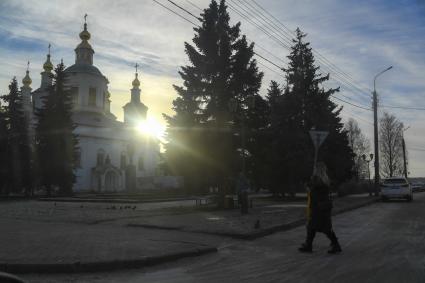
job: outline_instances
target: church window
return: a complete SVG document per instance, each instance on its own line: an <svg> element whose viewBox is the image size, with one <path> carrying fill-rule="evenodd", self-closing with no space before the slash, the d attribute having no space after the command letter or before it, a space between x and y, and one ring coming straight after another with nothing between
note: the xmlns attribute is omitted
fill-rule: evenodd
<svg viewBox="0 0 425 283"><path fill-rule="evenodd" d="M78 102L78 87L71 87L70 91L73 105L76 105Z"/></svg>
<svg viewBox="0 0 425 283"><path fill-rule="evenodd" d="M99 149L97 155L97 166L101 166L105 163L104 162L105 153L103 149Z"/></svg>
<svg viewBox="0 0 425 283"><path fill-rule="evenodd" d="M144 170L144 162L143 157L139 157L138 162L138 170L140 171Z"/></svg>
<svg viewBox="0 0 425 283"><path fill-rule="evenodd" d="M88 101L89 106L96 106L96 88L90 88L89 91L89 103Z"/></svg>
<svg viewBox="0 0 425 283"><path fill-rule="evenodd" d="M126 168L127 164L127 159L125 153L122 153L121 156L120 165L120 167L123 171Z"/></svg>

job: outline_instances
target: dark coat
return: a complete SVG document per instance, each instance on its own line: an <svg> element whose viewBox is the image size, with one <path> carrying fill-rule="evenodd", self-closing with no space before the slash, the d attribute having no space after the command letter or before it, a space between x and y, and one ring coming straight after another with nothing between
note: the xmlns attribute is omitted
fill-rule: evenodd
<svg viewBox="0 0 425 283"><path fill-rule="evenodd" d="M308 224L310 228L320 232L326 232L332 229L331 215L332 209L332 201L330 197L330 188L325 184L319 180L316 179L311 182L310 187L310 209L311 213L310 218Z"/></svg>

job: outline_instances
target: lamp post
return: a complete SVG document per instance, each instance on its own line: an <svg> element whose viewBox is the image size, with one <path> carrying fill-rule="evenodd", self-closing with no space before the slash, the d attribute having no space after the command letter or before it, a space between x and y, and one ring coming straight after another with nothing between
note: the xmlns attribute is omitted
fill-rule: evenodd
<svg viewBox="0 0 425 283"><path fill-rule="evenodd" d="M237 188L238 192L239 202L241 206L241 213L244 214L248 213L248 182L246 176L246 127L245 114L237 111L246 107L246 109L253 108L255 104L255 96L249 95L241 102L234 98L229 101L229 109L234 115L240 119L241 123L240 136L241 134L241 143L242 165L241 172L238 177L237 182Z"/></svg>
<svg viewBox="0 0 425 283"><path fill-rule="evenodd" d="M371 181L370 176L370 169L369 162L373 160L374 154L371 153L369 156L371 158L367 159L365 154L362 155L363 160L367 162L368 173L369 187L370 188ZM372 194L372 192L369 188L369 196L373 195Z"/></svg>
<svg viewBox="0 0 425 283"><path fill-rule="evenodd" d="M379 158L378 137L378 126L377 109L378 105L377 100L376 83L376 79L381 75L392 68L392 65L384 70L375 75L374 80L373 100L374 122L374 147L375 163L374 161L375 169L374 184L375 196L379 195L378 194L379 184Z"/></svg>

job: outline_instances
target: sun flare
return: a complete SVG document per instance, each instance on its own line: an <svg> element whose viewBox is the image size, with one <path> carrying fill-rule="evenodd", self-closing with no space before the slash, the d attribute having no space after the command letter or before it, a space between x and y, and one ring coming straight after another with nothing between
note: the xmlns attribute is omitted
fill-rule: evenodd
<svg viewBox="0 0 425 283"><path fill-rule="evenodd" d="M147 119L143 121L138 124L137 129L140 133L148 135L161 139L163 138L165 131L165 126L156 120L152 118L147 118Z"/></svg>

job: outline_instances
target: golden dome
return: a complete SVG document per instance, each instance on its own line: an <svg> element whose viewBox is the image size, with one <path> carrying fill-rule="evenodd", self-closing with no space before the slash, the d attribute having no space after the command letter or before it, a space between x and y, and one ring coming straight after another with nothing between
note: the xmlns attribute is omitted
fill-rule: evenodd
<svg viewBox="0 0 425 283"><path fill-rule="evenodd" d="M85 41L89 40L91 36L89 32L87 30L87 25L85 22L84 26L84 30L79 34L81 40Z"/></svg>
<svg viewBox="0 0 425 283"><path fill-rule="evenodd" d="M50 54L47 55L47 59L46 61L43 65L43 69L47 72L49 72L53 69L53 65L50 60Z"/></svg>
<svg viewBox="0 0 425 283"><path fill-rule="evenodd" d="M27 75L23 78L22 82L25 87L31 86L29 85L33 82L32 81L29 75L29 71L27 69L26 74Z"/></svg>
<svg viewBox="0 0 425 283"><path fill-rule="evenodd" d="M138 79L138 73L135 74L136 76L132 83L133 87L138 88L140 85L140 81Z"/></svg>

